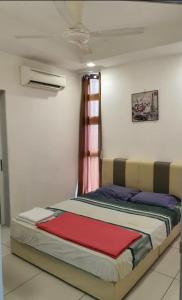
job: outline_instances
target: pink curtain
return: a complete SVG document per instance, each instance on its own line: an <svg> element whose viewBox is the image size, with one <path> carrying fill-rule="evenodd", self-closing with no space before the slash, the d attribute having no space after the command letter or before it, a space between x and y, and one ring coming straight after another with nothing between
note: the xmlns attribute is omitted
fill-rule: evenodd
<svg viewBox="0 0 182 300"><path fill-rule="evenodd" d="M101 153L101 81L100 74L96 75L96 74L83 76L82 81L82 94L80 116L80 126L79 149L79 173L78 190L78 194L83 194L94 190L99 187L100 183L100 179L101 161L100 157Z"/></svg>

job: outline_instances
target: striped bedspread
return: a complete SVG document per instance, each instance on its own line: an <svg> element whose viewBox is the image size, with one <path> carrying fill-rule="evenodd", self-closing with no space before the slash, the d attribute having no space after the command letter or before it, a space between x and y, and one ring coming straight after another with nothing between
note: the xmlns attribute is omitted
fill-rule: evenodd
<svg viewBox="0 0 182 300"><path fill-rule="evenodd" d="M113 198L106 200L104 196L103 197L99 196L95 193L91 193L84 196L71 199L48 208L57 212L58 215L64 211L67 211L91 218L104 221L113 224L121 226L121 227L134 230L142 234L142 238L131 244L128 249L131 253L133 269L151 249L153 249L160 245L170 233L174 226L177 225L180 219L180 212L179 207L173 210L167 208L133 203L122 201L117 201Z"/></svg>
<svg viewBox="0 0 182 300"><path fill-rule="evenodd" d="M84 196L64 201L50 207L57 215L64 214L64 212L69 212L94 219L99 220L136 231L142 234L142 238L133 243L116 258L109 257L109 256L71 242L39 229L35 226L15 219L12 221L11 232L11 237L21 243L26 244L38 250L76 267L96 276L106 281L112 282L116 282L129 274L132 270L147 254L150 250L162 244L172 229L180 221L180 210L177 208L173 210L160 207L145 205L135 204L114 199L105 199L96 193L92 193Z"/></svg>

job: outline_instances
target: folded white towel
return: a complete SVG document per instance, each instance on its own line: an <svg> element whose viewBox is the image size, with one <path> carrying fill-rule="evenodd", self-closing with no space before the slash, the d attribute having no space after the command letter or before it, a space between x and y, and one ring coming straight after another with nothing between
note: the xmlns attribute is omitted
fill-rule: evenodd
<svg viewBox="0 0 182 300"><path fill-rule="evenodd" d="M19 220L32 224L36 224L40 222L46 221L53 217L54 216L54 212L53 211L38 207L36 207L32 209L23 213L21 213L15 218L18 220Z"/></svg>
<svg viewBox="0 0 182 300"><path fill-rule="evenodd" d="M37 222L31 221L27 219L19 217L18 215L16 218L16 220L30 224L35 226L35 225L39 223L46 222L55 218L55 216L49 217L51 218L46 218Z"/></svg>

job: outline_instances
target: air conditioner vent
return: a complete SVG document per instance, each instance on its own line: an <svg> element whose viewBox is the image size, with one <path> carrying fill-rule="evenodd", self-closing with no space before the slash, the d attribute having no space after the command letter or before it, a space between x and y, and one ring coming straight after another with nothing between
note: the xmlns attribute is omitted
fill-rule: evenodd
<svg viewBox="0 0 182 300"><path fill-rule="evenodd" d="M47 83L39 82L41 81L30 80L30 83L41 85L46 86L50 86L51 87L60 89L60 86L58 85Z"/></svg>
<svg viewBox="0 0 182 300"><path fill-rule="evenodd" d="M37 88L54 90L57 91L62 89L65 88L66 84L66 80L64 76L56 74L49 73L42 70L34 69L30 68L32 67L25 66L21 66L21 84L25 86L35 87Z"/></svg>

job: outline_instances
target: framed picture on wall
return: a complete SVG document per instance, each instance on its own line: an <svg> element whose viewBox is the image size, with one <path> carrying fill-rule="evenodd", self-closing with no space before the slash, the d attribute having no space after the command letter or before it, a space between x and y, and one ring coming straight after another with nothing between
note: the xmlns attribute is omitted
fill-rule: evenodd
<svg viewBox="0 0 182 300"><path fill-rule="evenodd" d="M159 119L158 97L158 90L153 90L155 91L148 91L132 94L132 120L133 122L150 121L155 121Z"/></svg>

